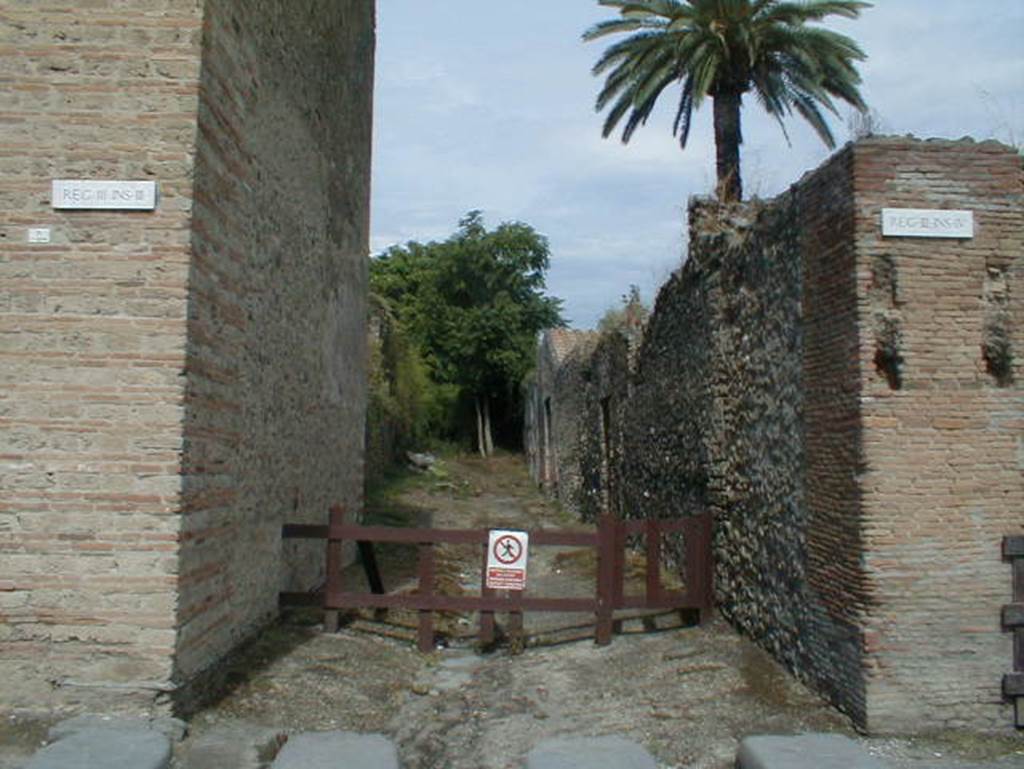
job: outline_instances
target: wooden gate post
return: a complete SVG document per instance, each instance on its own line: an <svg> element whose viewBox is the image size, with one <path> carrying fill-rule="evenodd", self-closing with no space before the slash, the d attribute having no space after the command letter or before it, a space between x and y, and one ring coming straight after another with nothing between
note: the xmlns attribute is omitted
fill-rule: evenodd
<svg viewBox="0 0 1024 769"><path fill-rule="evenodd" d="M689 519L690 525L685 532L685 548L687 591L699 606L701 624L710 620L713 610L713 571L712 546L712 517L709 512Z"/></svg>
<svg viewBox="0 0 1024 769"><path fill-rule="evenodd" d="M660 574L661 558L661 529L657 518L648 518L645 522L646 552L646 596L648 601L652 603L659 601L662 593Z"/></svg>
<svg viewBox="0 0 1024 769"><path fill-rule="evenodd" d="M598 645L607 645L611 643L613 627L613 614L615 590L615 565L616 559L615 550L618 545L617 523L613 515L606 512L600 516L598 528L598 548L597 603L595 640Z"/></svg>
<svg viewBox="0 0 1024 769"><path fill-rule="evenodd" d="M511 646L513 653L521 653L525 648L525 642L522 603L522 590L509 590L505 592L509 600L508 633Z"/></svg>
<svg viewBox="0 0 1024 769"><path fill-rule="evenodd" d="M420 543L419 548L419 562L418 566L419 588L420 595L424 597L432 596L434 592L435 570L435 549L433 543ZM421 652L429 652L434 650L434 630L433 609L419 609L418 647Z"/></svg>
<svg viewBox="0 0 1024 769"><path fill-rule="evenodd" d="M344 507L340 505L335 505L330 508L326 558L325 591L325 598L329 605L334 596L340 595L343 591L342 558L342 541L338 539L333 539L330 532L331 527L344 525L345 513ZM338 631L340 626L340 611L335 608L326 608L324 614L324 626L325 632L333 633Z"/></svg>
<svg viewBox="0 0 1024 769"><path fill-rule="evenodd" d="M483 647L487 647L494 643L495 637L495 619L493 611L481 609L479 613L479 642ZM494 597L495 590L487 587L488 542L483 543L483 557L481 569L481 598Z"/></svg>

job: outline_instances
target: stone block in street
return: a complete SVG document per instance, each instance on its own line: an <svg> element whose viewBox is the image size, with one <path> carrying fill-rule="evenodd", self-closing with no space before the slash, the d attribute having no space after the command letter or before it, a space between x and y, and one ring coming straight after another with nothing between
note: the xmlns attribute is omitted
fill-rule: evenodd
<svg viewBox="0 0 1024 769"><path fill-rule="evenodd" d="M282 749L273 763L271 769L399 769L397 750L390 740L380 734L360 734L351 732L334 731L330 732L306 733L291 737Z"/></svg>
<svg viewBox="0 0 1024 769"><path fill-rule="evenodd" d="M867 753L859 744L847 737L835 734L804 734L795 736L752 736L742 740L737 755L736 769L886 769L886 765Z"/></svg>
<svg viewBox="0 0 1024 769"><path fill-rule="evenodd" d="M280 731L240 721L220 724L187 742L181 750L178 762L182 769L258 769L265 764L260 755L268 753L272 756L279 739Z"/></svg>
<svg viewBox="0 0 1024 769"><path fill-rule="evenodd" d="M111 729L109 728L134 730L139 729L149 729L164 734L172 743L181 741L187 732L187 725L183 720L171 717L148 718L137 716L117 716L98 714L81 714L59 722L48 730L48 741L56 742L82 730L93 728Z"/></svg>
<svg viewBox="0 0 1024 769"><path fill-rule="evenodd" d="M24 769L168 769L171 757L171 745L167 736L149 728L92 727L76 731L37 752L30 760Z"/></svg>

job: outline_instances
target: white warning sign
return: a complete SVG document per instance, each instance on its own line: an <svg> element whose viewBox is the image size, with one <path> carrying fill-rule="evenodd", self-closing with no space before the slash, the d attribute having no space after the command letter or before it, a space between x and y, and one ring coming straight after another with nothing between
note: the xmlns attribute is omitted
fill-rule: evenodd
<svg viewBox="0 0 1024 769"><path fill-rule="evenodd" d="M485 584L487 588L497 589L524 590L526 583L526 573L528 553L528 533L521 531L499 530L490 530Z"/></svg>

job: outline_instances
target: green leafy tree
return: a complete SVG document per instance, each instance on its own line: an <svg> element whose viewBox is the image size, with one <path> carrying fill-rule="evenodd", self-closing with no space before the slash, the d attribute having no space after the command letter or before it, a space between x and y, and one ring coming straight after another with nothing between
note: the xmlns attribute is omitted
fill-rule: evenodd
<svg viewBox="0 0 1024 769"><path fill-rule="evenodd" d="M434 378L439 382L457 385L475 404L477 445L485 457L493 450L491 407L493 398L514 399L519 383L531 366L537 333L544 329L562 324L559 300L543 295L549 259L548 241L525 223L510 222L488 231L478 210L464 216L456 233L446 241L423 244L414 242L391 248L370 264L372 289L388 299L406 329L417 339Z"/></svg>
<svg viewBox="0 0 1024 769"><path fill-rule="evenodd" d="M453 385L440 384L432 380L429 369L419 347L395 316L387 301L372 292L369 298L371 332L369 336L369 398L367 419L368 455L371 448L381 470L405 451L422 446L424 440L445 435L458 394Z"/></svg>
<svg viewBox="0 0 1024 769"><path fill-rule="evenodd" d="M783 119L795 113L806 120L829 148L836 143L821 109L837 113L834 99L840 99L863 111L867 108L858 90L860 77L854 64L866 56L851 38L812 24L833 15L855 19L869 3L850 0L806 0L802 2L779 2L775 0L599 0L600 5L619 9L619 18L598 23L583 34L586 41L628 32L628 36L609 46L593 67L594 76L607 75L596 102L597 111L608 109L602 135L608 137L625 117L621 140L628 143L636 128L646 122L661 94L673 83L682 85L672 129L684 149L688 140L693 111L712 98L719 198L733 202L742 198L739 147L742 142L741 111L743 96L752 91L765 110L777 119L785 134Z"/></svg>

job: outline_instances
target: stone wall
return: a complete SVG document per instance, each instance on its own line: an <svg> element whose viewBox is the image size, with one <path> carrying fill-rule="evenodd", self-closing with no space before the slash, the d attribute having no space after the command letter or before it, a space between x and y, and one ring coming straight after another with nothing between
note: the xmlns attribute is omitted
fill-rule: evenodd
<svg viewBox="0 0 1024 769"><path fill-rule="evenodd" d="M629 518L631 510L624 502L624 493L622 465L626 455L623 437L624 413L629 395L630 340L620 332L603 335L583 352L589 352L585 367L581 367L579 378L575 455L581 469L579 480L566 503L569 508L575 509L583 520L595 521L604 510L611 510Z"/></svg>
<svg viewBox="0 0 1024 769"><path fill-rule="evenodd" d="M153 0L39 8L0 0L0 73L12 83L0 105L5 144L0 150L0 450L0 673L5 679L0 705L152 707L189 691L216 660L274 615L278 589L310 587L321 572L320 548L283 549L279 533L282 520L323 521L330 502L358 507L362 483L362 434L365 403L365 297L374 6L358 0L311 2L299 9L281 0ZM155 212L53 211L49 203L50 179L155 179L161 194ZM50 245L28 245L28 227L51 227Z"/></svg>
<svg viewBox="0 0 1024 769"><path fill-rule="evenodd" d="M560 448L558 473L585 479L567 504L588 519L604 505L628 517L672 517L709 509L715 517L716 598L721 613L859 723L876 731L909 731L939 727L1006 728L1012 723L998 687L1010 659L1010 638L999 630L1000 605L1010 600L1010 571L998 560L1001 537L1024 529L1020 456L1022 417L1018 359L1021 304L1017 289L1022 254L1021 161L1010 149L991 143L872 139L848 147L774 201L727 207L697 201L690 206L690 258L662 289L626 382L609 378L615 342L604 338L587 360L574 366L580 387L571 408L581 416L569 445ZM972 240L897 239L880 237L881 207L972 209L978 230Z"/></svg>
<svg viewBox="0 0 1024 769"><path fill-rule="evenodd" d="M527 414L533 416L526 420L524 446L528 447L532 475L538 484L568 508L576 508L580 493L584 467L577 455L584 403L584 374L597 335L565 329L553 329L544 333L539 341L536 367L525 398Z"/></svg>

